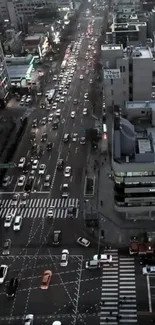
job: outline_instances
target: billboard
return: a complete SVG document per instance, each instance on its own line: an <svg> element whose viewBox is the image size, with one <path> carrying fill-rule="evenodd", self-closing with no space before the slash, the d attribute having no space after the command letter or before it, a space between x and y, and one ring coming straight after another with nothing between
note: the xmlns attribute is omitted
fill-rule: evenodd
<svg viewBox="0 0 155 325"><path fill-rule="evenodd" d="M104 79L119 79L120 77L120 69L104 69Z"/></svg>

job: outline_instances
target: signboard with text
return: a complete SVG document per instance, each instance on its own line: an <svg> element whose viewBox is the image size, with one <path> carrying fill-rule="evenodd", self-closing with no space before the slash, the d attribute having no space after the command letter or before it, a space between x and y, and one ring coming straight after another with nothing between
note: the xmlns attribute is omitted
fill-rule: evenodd
<svg viewBox="0 0 155 325"><path fill-rule="evenodd" d="M119 79L120 77L120 69L104 69L104 79Z"/></svg>

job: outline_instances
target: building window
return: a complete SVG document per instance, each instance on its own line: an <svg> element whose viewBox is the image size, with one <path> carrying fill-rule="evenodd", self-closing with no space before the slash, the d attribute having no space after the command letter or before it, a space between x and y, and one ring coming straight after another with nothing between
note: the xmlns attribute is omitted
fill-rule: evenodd
<svg viewBox="0 0 155 325"><path fill-rule="evenodd" d="M125 66L123 66L123 72L125 72Z"/></svg>
<svg viewBox="0 0 155 325"><path fill-rule="evenodd" d="M113 85L113 79L111 79L111 85Z"/></svg>
<svg viewBox="0 0 155 325"><path fill-rule="evenodd" d="M114 92L112 88L111 90L111 96L115 95L114 94Z"/></svg>
<svg viewBox="0 0 155 325"><path fill-rule="evenodd" d="M122 72L122 66L120 66L120 72Z"/></svg>

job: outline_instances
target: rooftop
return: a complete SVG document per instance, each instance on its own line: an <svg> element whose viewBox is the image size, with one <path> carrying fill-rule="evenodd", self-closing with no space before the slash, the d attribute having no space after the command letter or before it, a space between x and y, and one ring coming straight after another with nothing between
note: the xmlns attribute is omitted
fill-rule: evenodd
<svg viewBox="0 0 155 325"><path fill-rule="evenodd" d="M39 42L41 35L37 34L34 35L31 35L26 37L24 40L25 41L33 41L33 40L37 41L38 40Z"/></svg>
<svg viewBox="0 0 155 325"><path fill-rule="evenodd" d="M9 76L11 80L20 80L24 78L25 78L25 76L29 68L29 65L17 65L19 66L15 65L17 66L7 66Z"/></svg>
<svg viewBox="0 0 155 325"><path fill-rule="evenodd" d="M131 163L140 165L145 164L144 167L146 171L150 171L149 170L145 163L154 165L155 161L155 101L138 101L136 102L126 102L125 118L119 115L115 116L114 122L113 145L113 155L114 161L120 164L122 163L131 164Z"/></svg>

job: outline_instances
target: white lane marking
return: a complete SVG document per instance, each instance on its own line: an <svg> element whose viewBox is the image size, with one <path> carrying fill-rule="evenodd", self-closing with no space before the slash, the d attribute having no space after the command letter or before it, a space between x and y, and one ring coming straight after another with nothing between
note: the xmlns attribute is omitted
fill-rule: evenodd
<svg viewBox="0 0 155 325"><path fill-rule="evenodd" d="M151 296L150 283L149 276L146 277L147 282L148 296L149 310L150 313L152 313L152 303Z"/></svg>

